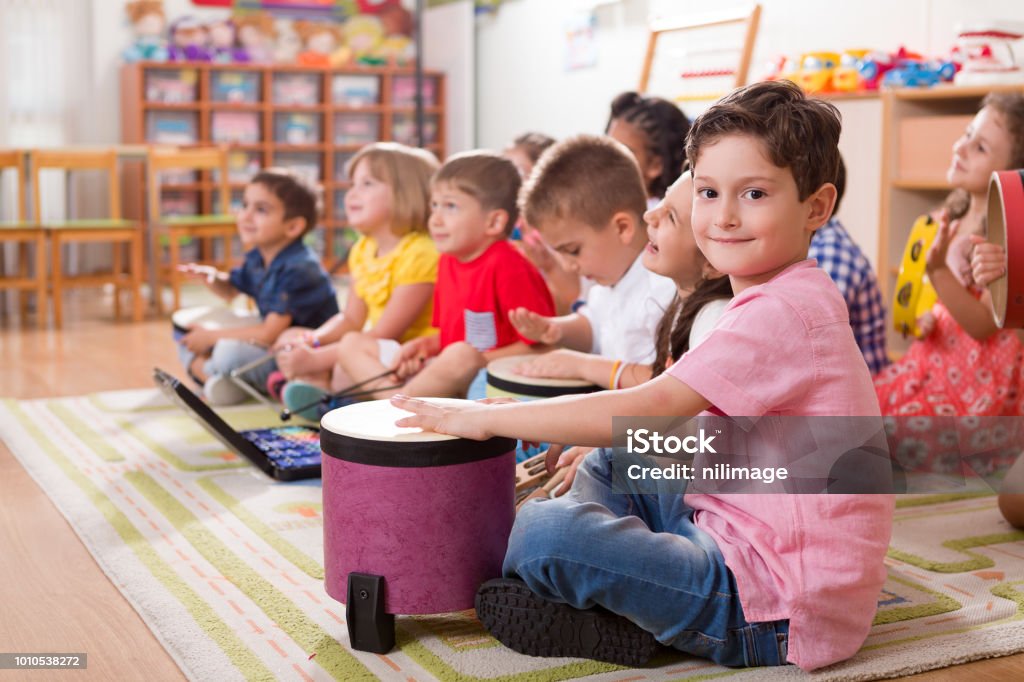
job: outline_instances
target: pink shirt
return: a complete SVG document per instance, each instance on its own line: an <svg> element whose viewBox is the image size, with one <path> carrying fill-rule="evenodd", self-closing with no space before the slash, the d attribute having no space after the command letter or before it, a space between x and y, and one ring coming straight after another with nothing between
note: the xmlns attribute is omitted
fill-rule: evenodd
<svg viewBox="0 0 1024 682"><path fill-rule="evenodd" d="M685 502L695 510L695 523L714 538L736 579L745 617L750 622L790 619L788 659L806 671L847 659L860 649L869 631L886 574L883 561L891 535L894 501L891 495L734 494L730 495L688 494ZM880 412L870 375L852 334L846 304L828 275L808 259L787 268L767 283L746 289L734 298L705 342L682 357L668 372L711 402L710 414L753 417L768 415L878 416Z"/></svg>

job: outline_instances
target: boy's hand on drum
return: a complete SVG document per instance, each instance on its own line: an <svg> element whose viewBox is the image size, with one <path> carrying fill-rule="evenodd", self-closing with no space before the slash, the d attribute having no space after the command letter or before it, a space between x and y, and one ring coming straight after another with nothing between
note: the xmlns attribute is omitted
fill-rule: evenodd
<svg viewBox="0 0 1024 682"><path fill-rule="evenodd" d="M396 427L418 427L424 430L475 440L486 440L494 436L484 428L482 416L489 406L474 402L468 402L456 405L442 405L424 400L401 395L396 395L391 398L391 405L413 413L413 415L396 420Z"/></svg>
<svg viewBox="0 0 1024 682"><path fill-rule="evenodd" d="M193 279L200 279L204 280L206 284L213 284L216 280L219 273L218 269L212 266L192 263L182 264L178 266L177 270Z"/></svg>
<svg viewBox="0 0 1024 682"><path fill-rule="evenodd" d="M562 337L562 329L548 318L520 306L509 312L509 320L520 335L532 341L552 345L558 343Z"/></svg>
<svg viewBox="0 0 1024 682"><path fill-rule="evenodd" d="M569 379L582 378L581 366L587 359L588 354L566 349L558 349L539 355L515 367L513 371L518 374L528 377Z"/></svg>
<svg viewBox="0 0 1024 682"><path fill-rule="evenodd" d="M217 342L218 337L214 331L201 328L194 328L188 332L181 338L180 342L185 348L193 353L200 354L204 354L209 352Z"/></svg>
<svg viewBox="0 0 1024 682"><path fill-rule="evenodd" d="M971 265L973 280L979 286L984 287L1006 274L1006 253L1003 247L986 241L983 237L976 235L971 235L970 240L973 246L971 258Z"/></svg>

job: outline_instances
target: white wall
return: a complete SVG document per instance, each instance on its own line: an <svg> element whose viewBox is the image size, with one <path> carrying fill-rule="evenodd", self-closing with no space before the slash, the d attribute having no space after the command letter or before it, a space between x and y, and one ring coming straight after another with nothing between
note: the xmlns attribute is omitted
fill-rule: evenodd
<svg viewBox="0 0 1024 682"><path fill-rule="evenodd" d="M496 14L477 22L477 93L478 145L499 148L522 130L537 129L559 137L582 131L598 132L603 128L612 96L637 85L646 43L648 17L687 17L751 4L750 0L722 0L710 6L705 0L618 0L598 7L598 64L595 68L566 72L563 67L563 26L567 17L594 0L514 0L501 5ZM926 54L943 54L954 44L956 23L991 18L1024 21L1024 3L1020 0L861 0L854 2L828 2L821 0L760 0L763 8L752 71L755 76L764 72L764 65L775 55L859 47L893 50L902 44Z"/></svg>

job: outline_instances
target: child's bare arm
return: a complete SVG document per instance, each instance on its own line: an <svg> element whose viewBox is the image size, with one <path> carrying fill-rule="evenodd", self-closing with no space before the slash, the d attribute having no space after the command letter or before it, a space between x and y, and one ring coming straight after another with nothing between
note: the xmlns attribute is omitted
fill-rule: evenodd
<svg viewBox="0 0 1024 682"><path fill-rule="evenodd" d="M226 301L232 301L240 292L229 282L229 273L221 271L211 266L194 263L178 265L178 270L190 278L202 281L211 291Z"/></svg>
<svg viewBox="0 0 1024 682"><path fill-rule="evenodd" d="M347 297L344 312L335 315L312 333L321 346L337 342L348 332L361 330L366 321L367 309L365 302L350 290Z"/></svg>
<svg viewBox="0 0 1024 682"><path fill-rule="evenodd" d="M666 374L637 387L620 391L601 392L584 396L568 396L525 403L505 404L466 403L454 406L443 406L399 395L392 399L392 404L415 414L397 421L398 426L416 427L462 437L481 440L496 436L503 436L535 442L566 443L599 447L612 445L612 418L616 416L686 416L698 414L709 406L709 402L693 389L671 376Z"/></svg>
<svg viewBox="0 0 1024 682"><path fill-rule="evenodd" d="M416 283L397 286L393 291L379 320L367 333L377 338L386 338L399 340L419 317L433 297L434 285L430 283Z"/></svg>
<svg viewBox="0 0 1024 682"><path fill-rule="evenodd" d="M989 293L986 290L979 301L956 277L947 264L946 256L955 231L954 224L943 216L935 239L926 259L926 270L939 298L959 325L973 338L980 341L988 338L998 331L992 313L992 305Z"/></svg>
<svg viewBox="0 0 1024 682"><path fill-rule="evenodd" d="M652 378L650 366L636 363L624 363L598 355L565 349L557 349L547 353L540 354L516 368L516 372L524 376L533 377L579 379L587 381L603 388L626 388L638 385Z"/></svg>

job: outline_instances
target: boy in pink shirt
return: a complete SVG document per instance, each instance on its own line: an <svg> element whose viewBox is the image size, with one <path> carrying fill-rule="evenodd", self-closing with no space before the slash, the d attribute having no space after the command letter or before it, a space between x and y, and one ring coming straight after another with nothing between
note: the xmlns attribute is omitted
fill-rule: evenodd
<svg viewBox="0 0 1024 682"><path fill-rule="evenodd" d="M663 480L654 494L612 488L614 458L624 456L606 447L586 457L567 496L527 503L517 515L504 565L505 578L483 584L477 597L477 614L491 633L511 648L533 655L582 656L629 665L643 665L660 643L731 666L781 665L790 662L808 671L851 657L866 639L885 577L883 560L891 533L893 499L890 494L732 494L684 492L683 481L672 492ZM398 422L473 439L502 435L528 440L610 446L613 416L723 415L743 430L760 417L880 417L871 379L852 334L844 301L826 273L806 259L810 236L830 217L836 194L840 121L834 106L808 98L790 82L765 82L735 91L698 118L690 132L687 155L693 165L695 194L692 223L697 243L713 267L729 276L736 295L705 342L681 358L666 374L632 389L522 404L440 406L412 398L395 398L394 404L417 414ZM778 467L771 449L751 453Z"/></svg>

